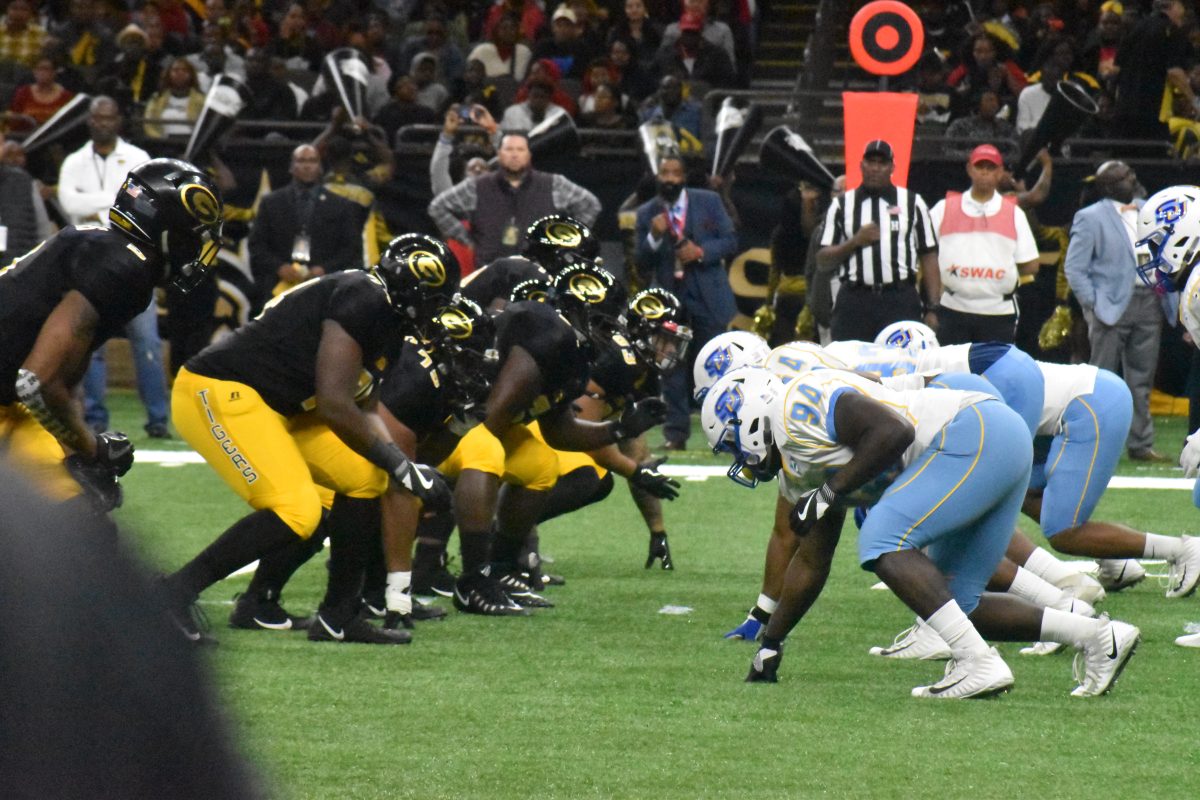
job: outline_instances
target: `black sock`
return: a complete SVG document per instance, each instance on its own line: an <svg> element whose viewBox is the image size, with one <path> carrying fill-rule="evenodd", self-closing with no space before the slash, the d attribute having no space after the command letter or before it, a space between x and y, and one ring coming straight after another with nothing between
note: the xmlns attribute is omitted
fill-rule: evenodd
<svg viewBox="0 0 1200 800"><path fill-rule="evenodd" d="M247 594L253 596L279 598L283 587L297 570L323 549L323 544L328 532L323 521L312 536L307 539L301 539L297 537L295 541L260 558L259 565L247 590Z"/></svg>
<svg viewBox="0 0 1200 800"><path fill-rule="evenodd" d="M534 527L526 537L518 557L518 563L525 569L532 569L537 567L540 562L539 547L540 549L540 538L537 527Z"/></svg>
<svg viewBox="0 0 1200 800"><path fill-rule="evenodd" d="M463 563L463 575L469 575L479 573L488 566L491 560L492 541L492 534L490 530L482 531L469 531L460 529L459 535L461 552Z"/></svg>
<svg viewBox="0 0 1200 800"><path fill-rule="evenodd" d="M517 569L520 556L525 545L526 536L503 536L498 531L492 546L491 562L494 575L500 575L512 572Z"/></svg>
<svg viewBox="0 0 1200 800"><path fill-rule="evenodd" d="M418 525L413 567L414 572L432 572L443 566L447 545L455 526L454 512L448 511L429 518L422 518Z"/></svg>
<svg viewBox="0 0 1200 800"><path fill-rule="evenodd" d="M387 576L387 570L384 558L381 538L376 545L367 548L364 574L363 597L375 604L381 604L385 602L385 595Z"/></svg>
<svg viewBox="0 0 1200 800"><path fill-rule="evenodd" d="M607 473L604 478L599 478L594 467L579 467L560 477L555 485L549 492L539 518L540 523L605 499L612 491L614 483L611 471Z"/></svg>
<svg viewBox="0 0 1200 800"><path fill-rule="evenodd" d="M331 553L327 590L320 612L329 616L331 624L342 625L357 613L369 548L381 548L379 502L377 498L354 498L339 494L335 498L328 520Z"/></svg>
<svg viewBox="0 0 1200 800"><path fill-rule="evenodd" d="M171 582L189 602L205 589L240 568L296 541L298 537L274 511L263 509L244 517L229 528L216 540L170 578Z"/></svg>

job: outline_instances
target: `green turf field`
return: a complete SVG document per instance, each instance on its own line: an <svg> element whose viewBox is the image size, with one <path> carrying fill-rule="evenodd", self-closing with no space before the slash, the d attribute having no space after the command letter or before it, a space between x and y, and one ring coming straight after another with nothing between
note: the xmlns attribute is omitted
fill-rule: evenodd
<svg viewBox="0 0 1200 800"><path fill-rule="evenodd" d="M941 677L941 663L885 663L866 655L871 644L886 643L912 619L890 593L867 590L875 579L855 566L853 524L849 524L826 592L789 640L778 686L742 684L754 646L721 640L757 597L763 548L776 494L771 485L750 492L722 478L684 483L682 498L667 510L676 572L643 571L647 535L623 485L605 503L543 528L543 548L569 585L547 591L558 606L525 619L485 619L452 613L447 621L418 626L412 646L393 648L308 643L302 634L241 632L224 627L231 599L248 579L225 580L201 598L221 644L206 655L244 746L280 798L693 798L922 797L1189 797L1198 786L1196 699L1200 692L1200 652L1172 645L1187 621L1200 621L1200 597L1167 602L1153 579L1101 606L1142 628L1144 642L1111 696L1095 699L1071 699L1071 659L1019 657L1016 645L1001 645L1018 681L1013 692L996 700L942 703L910 699L910 687ZM126 477L127 502L119 517L150 562L164 569L178 567L245 510L205 466L160 467L143 463ZM1200 515L1184 490L1109 491L1096 515L1163 533L1196 532ZM291 611L311 611L323 593L323 556L300 572L284 594ZM140 432L140 409L129 395L114 397L115 424ZM1159 450L1176 456L1185 433L1182 419L1159 424ZM1179 476L1181 471L1122 464L1120 474ZM694 435L693 448L675 461L713 464ZM658 613L667 604L694 609L681 617ZM138 447L165 449L163 444L137 437Z"/></svg>

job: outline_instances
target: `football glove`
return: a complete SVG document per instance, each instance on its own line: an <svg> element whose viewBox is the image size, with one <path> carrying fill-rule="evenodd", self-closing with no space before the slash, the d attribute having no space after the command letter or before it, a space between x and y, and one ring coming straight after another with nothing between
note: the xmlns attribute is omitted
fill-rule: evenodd
<svg viewBox="0 0 1200 800"><path fill-rule="evenodd" d="M660 534L650 534L649 551L645 564L645 569L650 569L656 559L660 559L661 569L665 571L669 571L673 570L673 564L667 535L665 532Z"/></svg>
<svg viewBox="0 0 1200 800"><path fill-rule="evenodd" d="M816 523L820 519L833 508L839 504L838 494L825 483L820 487L803 494L792 510L789 516L789 523L792 530L797 536L806 535Z"/></svg>
<svg viewBox="0 0 1200 800"><path fill-rule="evenodd" d="M663 457L642 463L628 479L630 484L659 499L671 501L678 497L680 485L678 481L659 472L658 467L667 460Z"/></svg>
<svg viewBox="0 0 1200 800"><path fill-rule="evenodd" d="M1186 442L1180 456L1180 465L1184 470L1184 478L1194 478L1200 475L1200 429L1187 437Z"/></svg>
<svg viewBox="0 0 1200 800"><path fill-rule="evenodd" d="M778 683L777 673L782 657L782 645L774 648L763 645L755 655L749 672L745 681L749 683L758 682Z"/></svg>
<svg viewBox="0 0 1200 800"><path fill-rule="evenodd" d="M761 639L771 615L756 604L749 612L745 621L724 635L725 639L748 641L757 641Z"/></svg>
<svg viewBox="0 0 1200 800"><path fill-rule="evenodd" d="M95 462L107 468L117 477L125 475L133 465L134 457L134 447L126 435L120 432L108 431L96 435L96 451Z"/></svg>
<svg viewBox="0 0 1200 800"><path fill-rule="evenodd" d="M616 441L620 441L635 438L651 428L660 424L665 420L666 412L666 404L660 397L650 397L637 402L626 405L618 421L612 424L612 433Z"/></svg>
<svg viewBox="0 0 1200 800"><path fill-rule="evenodd" d="M401 464L395 467L391 475L398 484L418 498L421 502L425 511L436 513L448 511L452 508L452 493L441 474L431 467L406 460Z"/></svg>
<svg viewBox="0 0 1200 800"><path fill-rule="evenodd" d="M868 506L859 506L855 508L854 515L854 520L857 528L861 530L862 527L866 520L869 510Z"/></svg>
<svg viewBox="0 0 1200 800"><path fill-rule="evenodd" d="M107 513L121 506L123 502L123 490L119 483L116 472L110 467L78 454L74 454L65 459L65 465L72 476L84 490L84 494L99 513Z"/></svg>

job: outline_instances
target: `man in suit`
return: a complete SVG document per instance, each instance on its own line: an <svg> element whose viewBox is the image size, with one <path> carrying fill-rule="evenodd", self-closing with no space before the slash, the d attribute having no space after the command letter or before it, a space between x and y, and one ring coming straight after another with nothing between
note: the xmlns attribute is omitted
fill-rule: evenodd
<svg viewBox="0 0 1200 800"><path fill-rule="evenodd" d="M1082 308L1088 326L1091 349L1091 364L1122 375L1133 395L1133 418L1126 444L1131 460L1154 462L1168 460L1153 449L1154 429L1149 409L1149 396L1158 357L1162 315L1156 292L1137 281L1134 249L1139 204L1132 200L1138 184L1134 170L1120 160L1103 163L1096 172L1096 183L1103 198L1075 213L1065 263L1065 276Z"/></svg>
<svg viewBox="0 0 1200 800"><path fill-rule="evenodd" d="M680 299L689 317L694 336L687 363L682 363L664 378L664 394L669 407L664 432L667 449L683 450L690 431L690 392L691 361L708 340L726 330L738 310L723 261L736 252L737 238L733 224L718 194L708 190L684 188L685 170L682 157L669 154L660 161L657 177L657 196L640 206L636 213L636 263L644 285L663 287Z"/></svg>
<svg viewBox="0 0 1200 800"><path fill-rule="evenodd" d="M363 266L363 213L358 205L327 190L321 183L322 168L319 154L314 146L299 145L292 153L290 172L293 179L288 185L263 197L250 233L251 270L257 287L257 305L261 306L274 296L311 277Z"/></svg>

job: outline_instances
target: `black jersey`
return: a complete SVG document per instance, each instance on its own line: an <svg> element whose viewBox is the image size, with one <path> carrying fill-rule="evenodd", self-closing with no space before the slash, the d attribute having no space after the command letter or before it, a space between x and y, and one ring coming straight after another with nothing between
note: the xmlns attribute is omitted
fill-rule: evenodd
<svg viewBox="0 0 1200 800"><path fill-rule="evenodd" d="M155 285L164 277L164 264L159 254L136 244L121 232L98 226L67 227L7 267L0 271L0 405L16 401L14 385L18 369L30 353L48 317L70 290L77 290L87 299L99 315L99 322L91 346L93 350L109 338L122 333L125 326L148 307Z"/></svg>
<svg viewBox="0 0 1200 800"><path fill-rule="evenodd" d="M509 304L495 319L497 331L496 345L502 365L513 346L520 346L530 354L542 372L542 393L527 412L526 418L532 420L551 410L570 402L584 393L589 379L589 366L587 353L573 327L549 304L530 301Z"/></svg>
<svg viewBox="0 0 1200 800"><path fill-rule="evenodd" d="M602 400L608 404L610 414L620 413L627 401L635 401L659 394L659 385L656 372L637 357L628 341L619 332L610 336L611 341L600 347L591 367L591 381L599 386L603 394Z"/></svg>
<svg viewBox="0 0 1200 800"><path fill-rule="evenodd" d="M498 259L475 271L461 281L459 292L485 309L496 299L508 300L513 288L524 281L534 279L549 281L551 277L537 264L523 257L513 256Z"/></svg>
<svg viewBox="0 0 1200 800"><path fill-rule="evenodd" d="M380 401L396 419L412 430L419 440L444 427L450 418L452 412L447 401L444 380L430 354L416 343L406 341L399 355L389 367L383 379L381 388Z"/></svg>
<svg viewBox="0 0 1200 800"><path fill-rule="evenodd" d="M398 353L401 343L396 317L382 283L362 270L348 270L309 280L274 298L254 320L187 361L186 369L200 375L243 383L255 389L269 406L286 417L315 408L315 368L324 320L336 321L362 348L364 367L357 398L366 399L385 370L388 361Z"/></svg>

